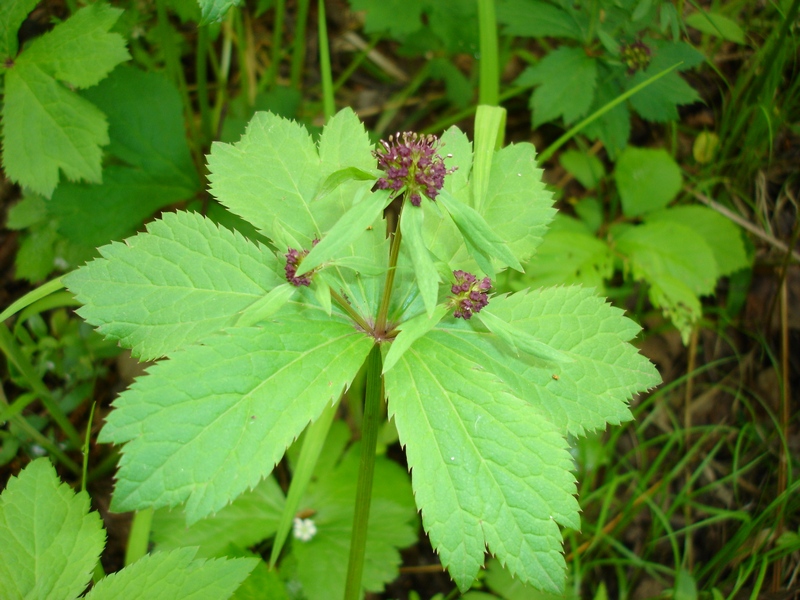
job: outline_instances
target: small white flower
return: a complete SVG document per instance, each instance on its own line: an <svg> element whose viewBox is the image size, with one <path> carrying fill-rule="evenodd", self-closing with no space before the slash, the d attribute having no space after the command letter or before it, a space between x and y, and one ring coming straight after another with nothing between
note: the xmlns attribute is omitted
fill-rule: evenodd
<svg viewBox="0 0 800 600"><path fill-rule="evenodd" d="M317 532L316 525L312 519L308 519L294 518L293 523L293 534L295 538L303 542L308 542L314 537Z"/></svg>

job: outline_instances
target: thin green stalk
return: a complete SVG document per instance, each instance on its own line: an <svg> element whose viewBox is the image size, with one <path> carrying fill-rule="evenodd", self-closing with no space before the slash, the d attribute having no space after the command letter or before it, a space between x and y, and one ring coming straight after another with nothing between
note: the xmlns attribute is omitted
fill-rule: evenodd
<svg viewBox="0 0 800 600"><path fill-rule="evenodd" d="M385 110L378 121L374 129L375 133L379 135L382 134L398 113L405 100L415 93L428 77L430 67L429 63L425 63L416 74L414 78L402 91L391 98L386 104L399 107Z"/></svg>
<svg viewBox="0 0 800 600"><path fill-rule="evenodd" d="M318 33L320 56L320 68L322 83L323 112L326 121L334 115L335 111L335 105L330 56L324 0L320 0L318 4Z"/></svg>
<svg viewBox="0 0 800 600"><path fill-rule="evenodd" d="M466 108L455 113L438 120L431 125L423 129L420 133L438 133L452 125L469 117L476 112L478 105L473 104ZM509 99L520 95L530 90L530 87L516 87L503 92L499 97L499 104Z"/></svg>
<svg viewBox="0 0 800 600"><path fill-rule="evenodd" d="M83 456L82 467L81 488L82 492L86 490L89 451L90 447L90 440L94 413L96 406L96 402L92 402L84 439L84 445L82 450Z"/></svg>
<svg viewBox="0 0 800 600"><path fill-rule="evenodd" d="M479 75L479 104L497 106L499 101L499 73L498 44L497 27L494 0L478 0L478 19L480 36L479 40L480 46Z"/></svg>
<svg viewBox="0 0 800 600"><path fill-rule="evenodd" d="M282 36L285 18L285 0L277 0L275 6L274 28L272 37L271 60L270 66L264 77L259 84L259 92L267 88L271 88L275 85L282 52Z"/></svg>
<svg viewBox="0 0 800 600"><path fill-rule="evenodd" d="M147 554L149 542L151 526L154 512L152 508L140 511L136 511L134 515L125 555L124 565L127 566L135 562Z"/></svg>
<svg viewBox="0 0 800 600"><path fill-rule="evenodd" d="M591 115L581 121L566 132L541 153L538 158L539 165L543 163L551 157L555 152L575 135L585 127L611 110L615 107L654 82L676 69L683 62L679 62L664 70L631 89L622 94L596 111Z"/></svg>
<svg viewBox="0 0 800 600"><path fill-rule="evenodd" d="M380 409L383 398L383 382L381 374L382 363L380 347L377 343L372 349L367 359L367 371L364 418L362 424L361 456L349 560L344 600L360 600L362 581L370 506L371 501L377 439L380 426Z"/></svg>
<svg viewBox="0 0 800 600"><path fill-rule="evenodd" d="M218 133L221 127L222 118L222 113L227 101L227 90L231 59L232 48L233 40L232 27L231 23L233 11L229 11L228 15L222 26L223 39L217 79L217 91L212 121L214 132Z"/></svg>
<svg viewBox="0 0 800 600"><path fill-rule="evenodd" d="M334 92L336 91L344 85L352 74L364 61L368 56L370 52L374 49L381 39L381 37L377 35L373 35L369 42L368 46L358 53L355 57L339 76L334 83Z"/></svg>
<svg viewBox="0 0 800 600"><path fill-rule="evenodd" d="M65 287L59 277L40 286L14 302L5 310L0 315L0 323L37 301Z"/></svg>
<svg viewBox="0 0 800 600"><path fill-rule="evenodd" d="M74 448L80 448L82 443L80 436L60 406L56 401L27 358L21 351L9 330L4 324L0 324L0 349L7 357L10 362L15 366L48 411L53 419L67 436Z"/></svg>
<svg viewBox="0 0 800 600"><path fill-rule="evenodd" d="M294 35L291 66L290 71L290 84L292 88L300 90L302 72L305 60L306 36L306 32L310 0L298 0L296 24Z"/></svg>
<svg viewBox="0 0 800 600"><path fill-rule="evenodd" d="M402 237L398 218L398 226L395 227L390 251L389 266L385 282L383 294L375 326L375 331L381 334L385 332L388 317L388 313L398 257Z"/></svg>

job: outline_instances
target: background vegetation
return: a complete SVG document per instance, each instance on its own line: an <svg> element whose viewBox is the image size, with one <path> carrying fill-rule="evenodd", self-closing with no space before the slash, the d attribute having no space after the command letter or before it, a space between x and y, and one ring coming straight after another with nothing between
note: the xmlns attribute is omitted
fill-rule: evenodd
<svg viewBox="0 0 800 600"><path fill-rule="evenodd" d="M501 284L507 290L572 283L594 286L644 327L639 346L660 369L665 384L634 404L635 421L577 442L575 458L582 510L582 531L565 531L570 597L793 598L800 589L799 421L791 393L798 385L798 251L797 196L800 153L797 0L751 2L475 0L250 1L239 3L184 0L115 0L109 5L71 0L43 0L19 23L11 23L12 9L0 8L3 25L3 156L0 308L95 255L95 247L134 233L163 211L189 207L257 240L258 234L218 205L206 191L204 156L214 140L236 141L255 110L269 110L319 131L326 111L325 83L335 91L335 107L353 106L375 140L405 130L439 133L454 123L469 133L477 104L500 104L508 110L506 142L533 141L561 212L525 275L508 276ZM34 302L0 326L3 365L0 395L0 477L4 483L37 456L49 455L64 481L79 484L85 458L88 491L109 532L102 568L115 572L137 555L128 542L130 517L107 512L117 451L94 441L110 403L142 368L74 315L75 300L65 291ZM404 549L399 573L392 562L374 577L386 598L458 596L423 535L404 515L395 538ZM335 461L358 428L360 413L342 412L334 459L317 481L317 494L330 496L348 463ZM491 561L474 599L490 594L509 599L538 597ZM298 572L325 578L325 568L298 550L280 564L289 597ZM403 453L389 431L383 445L389 479ZM155 515L154 542L171 547L169 516ZM293 469L288 458L275 472L284 489ZM268 557L270 543L249 548ZM59 26L61 38L44 41ZM49 103L61 109L36 112Z"/></svg>

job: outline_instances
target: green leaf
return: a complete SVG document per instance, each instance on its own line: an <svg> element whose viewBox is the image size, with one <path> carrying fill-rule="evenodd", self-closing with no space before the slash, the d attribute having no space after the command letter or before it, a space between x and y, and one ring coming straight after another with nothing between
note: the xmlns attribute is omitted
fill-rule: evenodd
<svg viewBox="0 0 800 600"><path fill-rule="evenodd" d="M523 271L520 263L499 235L494 232L479 213L474 209L451 196L446 190L442 190L438 198L440 203L448 212L467 242L474 249L483 254L496 259L516 270Z"/></svg>
<svg viewBox="0 0 800 600"><path fill-rule="evenodd" d="M84 7L76 12L67 20L57 25L52 30L33 41L23 52L18 60L18 64L35 64L42 70L58 80L66 82L75 87L86 88L95 85L108 75L116 65L132 58L126 49L125 40L120 34L109 32L124 11L98 2Z"/></svg>
<svg viewBox="0 0 800 600"><path fill-rule="evenodd" d="M572 15L558 7L546 2L538 0L506 0L498 2L497 15L498 23L502 24L506 35L538 38L543 37L556 37L583 40L582 28Z"/></svg>
<svg viewBox="0 0 800 600"><path fill-rule="evenodd" d="M375 193L367 193L363 190L360 199L355 200L356 204L342 216L317 245L313 247L297 269L297 276L302 275L330 260L334 259L341 250L351 244L367 230L377 218L381 215L392 199L388 190L380 190Z"/></svg>
<svg viewBox="0 0 800 600"><path fill-rule="evenodd" d="M589 57L583 49L563 46L546 55L539 63L525 70L515 83L519 85L539 85L530 98L530 107L533 112L534 129L544 123L563 117L565 124L570 124L587 114L593 100L597 74L597 60Z"/></svg>
<svg viewBox="0 0 800 600"><path fill-rule="evenodd" d="M460 324L452 326L447 343L459 348L504 382L518 397L523 399L555 425L557 431L575 435L605 427L606 423L618 424L631 418L627 403L634 394L659 384L660 378L653 366L628 343L641 330L638 325L622 316L622 311L612 307L588 289L575 287L559 287L520 292L508 296L492 298L489 305L491 312L513 328L570 357L574 362L557 363L523 355L517 357L496 342L493 336L470 325L466 328Z"/></svg>
<svg viewBox="0 0 800 600"><path fill-rule="evenodd" d="M712 251L717 264L717 272L719 276L729 275L741 269L749 267L751 262L748 258L742 235L742 230L731 221L712 209L701 206L679 206L648 214L645 218L647 223L670 223L687 227L693 230L700 238L704 240Z"/></svg>
<svg viewBox="0 0 800 600"><path fill-rule="evenodd" d="M443 57L437 57L429 62L429 74L432 79L436 79L443 80L445 84L445 91L446 97L450 103L459 108L464 109L471 103L474 93L474 89L472 84L469 80L453 62Z"/></svg>
<svg viewBox="0 0 800 600"><path fill-rule="evenodd" d="M575 362L572 358L540 341L525 332L513 329L510 325L486 309L477 314L478 319L483 323L486 328L508 345L515 354L519 355L520 351L545 361L561 363Z"/></svg>
<svg viewBox="0 0 800 600"><path fill-rule="evenodd" d="M201 20L199 24L202 26L221 21L231 7L239 6L243 0L197 0L201 11Z"/></svg>
<svg viewBox="0 0 800 600"><path fill-rule="evenodd" d="M75 598L84 590L102 551L105 538L99 513L90 512L90 498L86 492L75 493L67 484L61 483L48 459L42 457L32 462L16 477L12 477L0 497L0 578L3 583L4 596L18 598Z"/></svg>
<svg viewBox="0 0 800 600"><path fill-rule="evenodd" d="M336 399L355 376L371 347L372 339L355 330L349 321L311 309L285 309L259 328L233 328L204 341L208 345L196 345L170 355L170 360L158 363L115 401L115 407L98 439L118 444L125 443L112 504L114 511L169 506L188 500L185 513L189 524L217 511L267 475L308 422L317 418L326 403Z"/></svg>
<svg viewBox="0 0 800 600"><path fill-rule="evenodd" d="M310 486L300 506L314 512L311 517L318 531L310 541L293 540L291 553L297 562L296 578L302 585L304 595L311 600L324 600L341 597L344 593L346 570L341 566L347 564L353 520L360 454L360 442L349 448L333 469L317 469L316 480ZM386 583L396 578L398 568L402 561L398 550L418 541L416 509L408 474L401 466L385 457L377 457L376 462L367 537L366 553L362 583L365 591L380 592ZM334 425L341 429L346 425L340 421Z"/></svg>
<svg viewBox="0 0 800 600"><path fill-rule="evenodd" d="M475 155L472 173L473 193L471 206L477 210L481 210L487 191L493 158L498 146L502 147L505 130L506 112L503 108L494 106L480 105L477 109L475 119Z"/></svg>
<svg viewBox="0 0 800 600"><path fill-rule="evenodd" d="M438 290L439 276L430 253L424 242L422 231L424 214L421 208L407 204L402 211L400 221L400 228L403 239L403 249L408 251L416 275L417 285L425 306L428 316L432 316L438 299Z"/></svg>
<svg viewBox="0 0 800 600"><path fill-rule="evenodd" d="M194 558L197 548L181 548L167 553L161 552L146 556L123 570L101 579L86 596L86 600L112 600L122 598L133 600L172 600L176 598L190 598L200 600L216 600L229 598L259 561L251 558L203 560Z"/></svg>
<svg viewBox="0 0 800 600"><path fill-rule="evenodd" d="M630 113L626 102L617 105L598 119L584 127L584 133L592 139L600 139L605 147L611 160L616 160L617 156L627 145L631 129ZM594 102L589 112L593 113L617 99L624 91L618 80L626 76L623 68L611 69L601 63L598 67L598 84Z"/></svg>
<svg viewBox="0 0 800 600"><path fill-rule="evenodd" d="M686 24L704 33L710 34L738 44L745 44L745 35L743 29L736 22L721 14L698 11L691 14L685 19Z"/></svg>
<svg viewBox="0 0 800 600"><path fill-rule="evenodd" d="M121 243L113 243L100 249L102 257L64 277L64 283L85 306L79 310L80 314L103 334L115 339L144 359L154 359L234 323L239 314L285 280L278 275L280 267L271 251L248 241L239 234L220 227L196 213L166 213L162 219L148 224L148 233L140 234Z"/></svg>
<svg viewBox="0 0 800 600"><path fill-rule="evenodd" d="M98 85L82 92L83 96L105 113L108 119L110 143L106 149L110 154L147 173L162 186L183 190L183 199L193 195L200 189L200 181L189 150L184 124L183 106L179 90L163 74L145 71L122 65L116 69Z"/></svg>
<svg viewBox="0 0 800 600"><path fill-rule="evenodd" d="M95 106L59 84L35 64L19 63L5 74L5 100L2 113L3 127L3 166L9 178L49 198L58 183L60 168L69 179L82 179L93 182L101 182L101 147L109 142L105 116Z"/></svg>
<svg viewBox="0 0 800 600"><path fill-rule="evenodd" d="M628 147L618 159L614 175L620 195L624 214L630 217L642 215L663 208L675 198L680 190L683 182L681 168L665 150Z"/></svg>
<svg viewBox="0 0 800 600"><path fill-rule="evenodd" d="M576 178L587 190L594 189L605 175L605 170L602 162L595 155L575 150L567 150L561 154L559 159L561 166Z"/></svg>
<svg viewBox="0 0 800 600"><path fill-rule="evenodd" d="M365 33L379 33L388 32L393 38L401 38L405 35L417 31L421 26L422 0L351 0L352 10L366 11Z"/></svg>
<svg viewBox="0 0 800 600"><path fill-rule="evenodd" d="M390 416L394 419L412 471L416 501L422 512L424 526L443 564L462 591L469 588L483 563L486 546L522 581L534 581L538 587L558 592L564 589L565 566L558 524L578 528L579 522L571 460L563 435L543 416L514 395L483 366L448 342L455 335L433 332L417 340L385 377Z"/></svg>
<svg viewBox="0 0 800 600"><path fill-rule="evenodd" d="M584 224L573 219L559 214L554 221L551 230L545 235L544 240L538 250L536 259L526 265L526 273L535 287L568 284L581 284L588 287L594 287L602 291L605 279L610 279L614 271L614 257L607 244L595 237Z"/></svg>
<svg viewBox="0 0 800 600"><path fill-rule="evenodd" d="M384 358L382 371L384 374L391 369L414 342L436 326L450 310L447 306L441 305L436 307L432 316L428 316L426 313L418 315L402 323L398 328L401 331L391 344L388 352Z"/></svg>
<svg viewBox="0 0 800 600"><path fill-rule="evenodd" d="M280 310L289 300L294 295L295 289L289 282L280 285L274 288L268 293L242 311L236 320L235 325L241 327L249 327L267 319Z"/></svg>
<svg viewBox="0 0 800 600"><path fill-rule="evenodd" d="M260 482L251 490L245 492L214 515L201 520L187 527L185 515L179 508L171 510L161 509L155 511L151 529L157 551L167 551L189 546L197 546L198 557L205 558L224 556L232 545L243 549L253 546L270 537L275 533L285 500L282 490L273 477L270 476Z"/></svg>
<svg viewBox="0 0 800 600"><path fill-rule="evenodd" d="M5 63L6 59L15 57L18 49L18 36L17 32L27 16L35 7L40 0L7 0L0 4L0 62Z"/></svg>

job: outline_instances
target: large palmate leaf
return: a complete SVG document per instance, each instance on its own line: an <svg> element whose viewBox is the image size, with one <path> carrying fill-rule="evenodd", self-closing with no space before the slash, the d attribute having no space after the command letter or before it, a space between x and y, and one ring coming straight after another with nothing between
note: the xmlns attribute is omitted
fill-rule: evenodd
<svg viewBox="0 0 800 600"><path fill-rule="evenodd" d="M196 213L171 213L148 225L148 232L129 239L124 243L113 243L100 249L102 257L65 277L64 283L85 305L79 313L103 334L115 338L143 359L154 359L233 323L237 315L283 281L276 258L267 248L253 244L239 234L220 227Z"/></svg>
<svg viewBox="0 0 800 600"><path fill-rule="evenodd" d="M127 443L123 451L113 503L114 510L128 510L150 506L173 506L187 499L186 516L192 523L224 506L268 474L290 444L311 420L316 419L327 402L335 401L354 378L373 342L340 317L329 317L317 308L279 313L260 327L230 329L171 355L170 359L150 368L148 374L120 396L98 439L103 442Z"/></svg>

